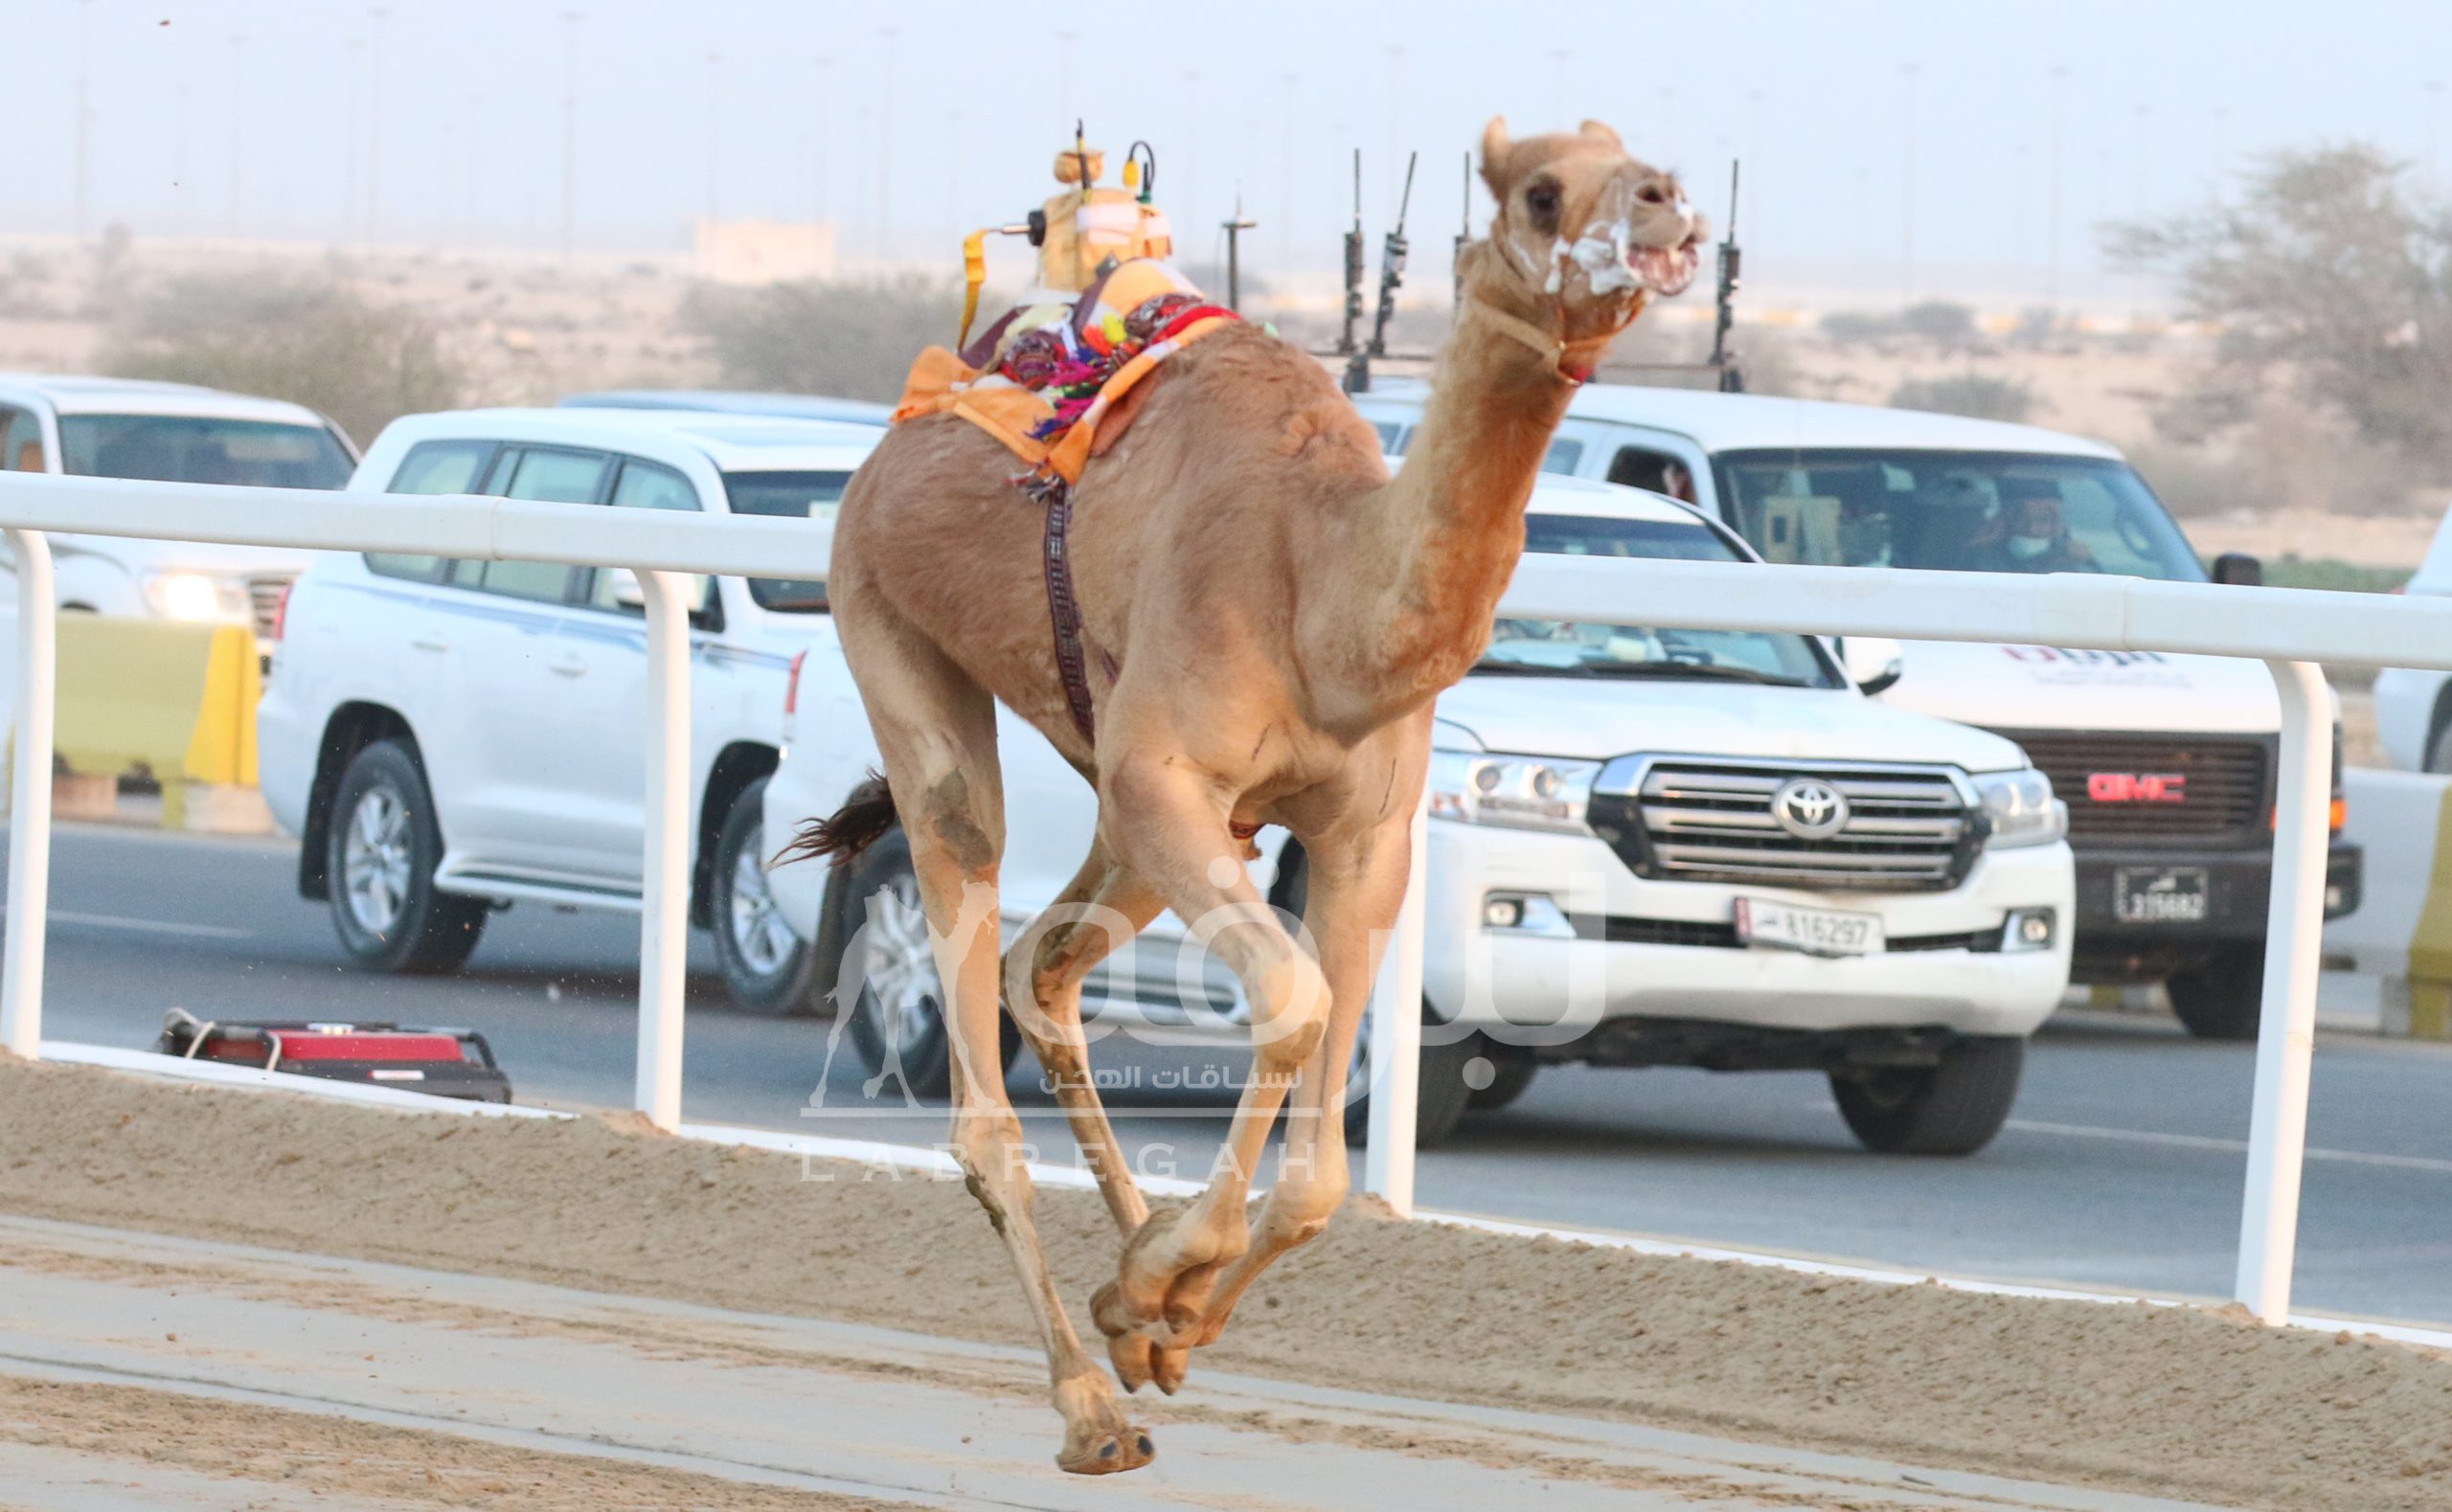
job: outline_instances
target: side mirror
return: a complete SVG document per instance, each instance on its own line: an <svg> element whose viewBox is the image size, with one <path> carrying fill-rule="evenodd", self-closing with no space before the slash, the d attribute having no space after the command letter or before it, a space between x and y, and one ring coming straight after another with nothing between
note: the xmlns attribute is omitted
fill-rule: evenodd
<svg viewBox="0 0 2452 1512"><path fill-rule="evenodd" d="M635 572L625 568L607 569L606 591L612 603L620 608L645 613L646 601L643 588Z"/></svg>
<svg viewBox="0 0 2452 1512"><path fill-rule="evenodd" d="M2214 583L2237 586L2263 586L2264 578L2260 559L2251 554L2234 552L2217 554L2212 565L2211 574Z"/></svg>
<svg viewBox="0 0 2452 1512"><path fill-rule="evenodd" d="M1893 639L1873 637L1847 637L1838 642L1841 663L1850 680L1866 695L1878 694L1897 683L1903 674L1903 653L1899 643Z"/></svg>

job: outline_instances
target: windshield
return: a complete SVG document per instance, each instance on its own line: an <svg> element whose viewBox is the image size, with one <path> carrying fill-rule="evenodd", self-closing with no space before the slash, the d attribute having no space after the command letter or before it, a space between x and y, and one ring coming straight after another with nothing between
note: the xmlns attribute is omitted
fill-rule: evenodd
<svg viewBox="0 0 2452 1512"><path fill-rule="evenodd" d="M759 471L723 474L731 512L735 514L811 519L831 523L851 474L847 471ZM824 582L811 579L751 578L746 581L754 601L768 611L787 613L825 613L828 608Z"/></svg>
<svg viewBox="0 0 2452 1512"><path fill-rule="evenodd" d="M344 446L327 427L188 417L79 415L59 417L63 468L70 475L135 480L338 490L346 485L355 465Z"/></svg>
<svg viewBox="0 0 2452 1512"><path fill-rule="evenodd" d="M1771 562L2020 573L2101 573L2178 581L2204 581L2205 573L2182 534L2134 470L2115 460L2030 454L1828 449L1726 452L1715 463L1729 521Z"/></svg>
<svg viewBox="0 0 2452 1512"><path fill-rule="evenodd" d="M1713 680L1819 688L1842 686L1834 670L1805 637L1746 631L1660 629L1632 625L1499 618L1490 644L1474 672L1486 675ZM1532 513L1527 516L1527 552L1558 554L1697 561L1739 561L1744 557L1705 523Z"/></svg>

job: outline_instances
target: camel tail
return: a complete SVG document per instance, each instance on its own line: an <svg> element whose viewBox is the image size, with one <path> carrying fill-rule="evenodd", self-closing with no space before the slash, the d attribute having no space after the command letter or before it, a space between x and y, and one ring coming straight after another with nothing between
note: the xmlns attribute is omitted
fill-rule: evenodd
<svg viewBox="0 0 2452 1512"><path fill-rule="evenodd" d="M847 865L894 827L897 821L897 806L886 779L873 769L830 817L805 822L792 841L775 857L775 866L826 856L836 869Z"/></svg>

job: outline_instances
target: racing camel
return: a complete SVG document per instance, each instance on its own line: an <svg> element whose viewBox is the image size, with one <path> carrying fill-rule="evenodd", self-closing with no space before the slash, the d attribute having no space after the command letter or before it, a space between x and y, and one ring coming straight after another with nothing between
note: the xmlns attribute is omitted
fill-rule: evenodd
<svg viewBox="0 0 2452 1512"><path fill-rule="evenodd" d="M1514 142L1494 119L1482 143L1482 174L1498 207L1487 237L1463 252L1461 309L1403 470L1392 481L1376 438L1315 359L1258 326L1230 321L1176 352L1126 399L1137 413L1044 515L1015 486L1013 455L989 430L940 412L898 422L851 482L839 507L829 588L842 643L881 751L883 771L793 848L845 860L897 821L905 831L949 1007L956 1156L1018 1271L1051 1364L1053 1402L1067 1425L1060 1467L1088 1475L1139 1468L1154 1455L1067 1319L1033 1228L1022 1136L999 1072L999 993L1051 1077L1124 1240L1117 1275L1091 1301L1121 1383L1172 1391L1260 1271L1322 1231L1349 1190L1341 1109L1356 1029L1407 880L1411 820L1425 780L1434 698L1476 663L1525 540L1524 510L1549 442L1576 388L1653 295L1678 293L1694 276L1702 227L1673 176L1634 160L1606 124ZM1133 1180L1088 1073L1078 995L1089 969L1169 907L1237 973L1250 1005L1255 1059L1214 1179L1197 1200L1152 1214ZM1098 789L1099 821L1089 855L1058 903L999 961L997 885L1005 826L993 700L1032 722ZM1254 830L1284 824L1307 858L1306 943L1284 929L1246 872ZM1250 1185L1282 1106L1287 1118L1283 1162L1255 1227L1246 1218Z"/></svg>

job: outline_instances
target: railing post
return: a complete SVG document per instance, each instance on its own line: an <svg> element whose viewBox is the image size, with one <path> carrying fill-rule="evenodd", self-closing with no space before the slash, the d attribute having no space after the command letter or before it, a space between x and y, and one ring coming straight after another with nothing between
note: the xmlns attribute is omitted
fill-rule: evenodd
<svg viewBox="0 0 2452 1512"><path fill-rule="evenodd" d="M4 533L13 557L18 599L13 760L10 836L5 960L0 960L0 1048L28 1060L38 1057L41 1033L54 772L57 612L52 557L46 537L38 531L10 528Z"/></svg>
<svg viewBox="0 0 2452 1512"><path fill-rule="evenodd" d="M638 574L646 604L648 721L647 747L639 1009L635 1105L655 1126L670 1132L678 1127L681 1110L691 826L688 810L692 736L690 667L690 575L671 572L647 571Z"/></svg>
<svg viewBox="0 0 2452 1512"><path fill-rule="evenodd" d="M1374 989L1370 1021L1368 1138L1365 1189L1379 1197L1400 1217L1411 1217L1414 1206L1426 896L1427 795L1412 820L1406 893Z"/></svg>
<svg viewBox="0 0 2452 1512"><path fill-rule="evenodd" d="M2269 661L2267 665L2279 688L2282 715L2275 836L2254 1094L2235 1298L2267 1324L2282 1324L2289 1316L2309 1093L2330 813L2331 725L2327 685L2320 667L2305 662Z"/></svg>

